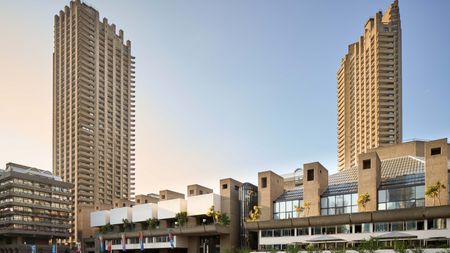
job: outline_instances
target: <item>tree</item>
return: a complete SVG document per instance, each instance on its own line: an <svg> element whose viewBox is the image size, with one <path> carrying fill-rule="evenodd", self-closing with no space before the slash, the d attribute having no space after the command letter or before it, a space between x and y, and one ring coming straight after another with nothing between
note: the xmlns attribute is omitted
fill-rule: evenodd
<svg viewBox="0 0 450 253"><path fill-rule="evenodd" d="M113 230L113 226L109 223L107 223L107 224L99 228L99 233L101 234L105 234L112 231Z"/></svg>
<svg viewBox="0 0 450 253"><path fill-rule="evenodd" d="M261 209L260 207L255 205L254 207L253 205L253 211L252 209L249 213L249 217L248 221L252 221L253 222L259 220L259 219L261 215Z"/></svg>
<svg viewBox="0 0 450 253"><path fill-rule="evenodd" d="M297 244L291 244L287 245L286 249L286 253L298 253L300 250L300 246Z"/></svg>
<svg viewBox="0 0 450 253"><path fill-rule="evenodd" d="M179 226L184 226L184 225L187 221L187 212L180 212L176 214L175 218L178 223Z"/></svg>
<svg viewBox="0 0 450 253"><path fill-rule="evenodd" d="M122 231L123 232L128 231L126 230L131 230L132 228L132 223L127 219L122 219L123 224Z"/></svg>
<svg viewBox="0 0 450 253"><path fill-rule="evenodd" d="M440 181L437 181L436 184L429 186L426 188L425 195L426 196L433 199L433 207L435 204L436 197L438 200L438 204L441 205L440 198L440 196L441 190L445 190L446 188L445 184L444 186Z"/></svg>
<svg viewBox="0 0 450 253"><path fill-rule="evenodd" d="M296 206L294 207L296 212L299 218L301 215L304 211L304 207L302 206Z"/></svg>
<svg viewBox="0 0 450 253"><path fill-rule="evenodd" d="M358 205L362 206L365 211L366 209L366 207L367 203L371 201L369 193L365 192L365 193L359 195L358 199L357 201Z"/></svg>
<svg viewBox="0 0 450 253"><path fill-rule="evenodd" d="M221 213L219 220L219 224L224 225L226 226L230 224L230 220L229 216L225 213Z"/></svg>
<svg viewBox="0 0 450 253"><path fill-rule="evenodd" d="M308 216L309 215L309 211L311 207L311 202L309 201L304 201L303 208L305 211L305 216Z"/></svg>
<svg viewBox="0 0 450 253"><path fill-rule="evenodd" d="M155 229L160 225L160 221L156 218L150 218L146 220L146 223L149 229Z"/></svg>

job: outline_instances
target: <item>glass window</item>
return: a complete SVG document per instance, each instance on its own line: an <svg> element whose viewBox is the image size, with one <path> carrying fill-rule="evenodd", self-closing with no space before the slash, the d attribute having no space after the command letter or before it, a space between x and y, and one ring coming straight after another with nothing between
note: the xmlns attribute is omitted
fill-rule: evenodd
<svg viewBox="0 0 450 253"><path fill-rule="evenodd" d="M371 224L367 223L363 223L362 226L362 232L365 233L370 233L370 230Z"/></svg>
<svg viewBox="0 0 450 253"><path fill-rule="evenodd" d="M349 225L340 225L342 226L337 226L337 233L341 233L346 234L351 233L351 226Z"/></svg>
<svg viewBox="0 0 450 253"><path fill-rule="evenodd" d="M407 221L406 224L406 230L417 230L417 222L415 221Z"/></svg>
<svg viewBox="0 0 450 253"><path fill-rule="evenodd" d="M336 202L336 207L340 207L344 206L344 199L343 195L337 195L335 200Z"/></svg>
<svg viewBox="0 0 450 253"><path fill-rule="evenodd" d="M446 227L446 219L440 218L438 219L428 219L427 224L428 222L428 229L445 229Z"/></svg>
<svg viewBox="0 0 450 253"><path fill-rule="evenodd" d="M378 201L381 202L386 202L386 190L380 190L378 193Z"/></svg>
<svg viewBox="0 0 450 253"><path fill-rule="evenodd" d="M328 198L324 197L322 197L321 200L321 208L327 208L328 206Z"/></svg>
<svg viewBox="0 0 450 253"><path fill-rule="evenodd" d="M297 236L308 235L309 235L309 229L307 228L298 228L297 231Z"/></svg>
<svg viewBox="0 0 450 253"><path fill-rule="evenodd" d="M389 223L375 223L375 232L385 232L389 231Z"/></svg>
<svg viewBox="0 0 450 253"><path fill-rule="evenodd" d="M351 198L351 194L347 194L345 195L344 196L344 206L350 206L352 205ZM355 203L356 205L356 202Z"/></svg>
<svg viewBox="0 0 450 253"><path fill-rule="evenodd" d="M335 196L329 196L328 199L328 207L335 207Z"/></svg>
<svg viewBox="0 0 450 253"><path fill-rule="evenodd" d="M392 222L391 225L391 231L403 231L404 229L404 222Z"/></svg>

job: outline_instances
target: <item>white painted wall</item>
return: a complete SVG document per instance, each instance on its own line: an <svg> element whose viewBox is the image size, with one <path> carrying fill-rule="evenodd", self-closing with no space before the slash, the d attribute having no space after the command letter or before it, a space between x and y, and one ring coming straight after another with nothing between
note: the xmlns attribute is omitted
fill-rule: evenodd
<svg viewBox="0 0 450 253"><path fill-rule="evenodd" d="M151 203L147 204L134 205L132 208L132 221L135 222L142 222L152 218L157 218L157 212L158 208L157 204Z"/></svg>
<svg viewBox="0 0 450 253"><path fill-rule="evenodd" d="M206 214L209 208L214 205L216 211L220 211L221 209L221 199L219 195L213 193L209 193L211 194L208 194L193 196L187 198L187 212L189 216L202 215Z"/></svg>
<svg viewBox="0 0 450 253"><path fill-rule="evenodd" d="M175 215L180 212L186 212L187 210L187 201L184 199L174 199L170 200L158 201L158 219L166 219L175 218Z"/></svg>
<svg viewBox="0 0 450 253"><path fill-rule="evenodd" d="M128 219L131 223L132 216L132 212L130 207L123 207L121 208L115 208L110 210L110 224L112 225L119 224L123 224L123 219Z"/></svg>
<svg viewBox="0 0 450 253"><path fill-rule="evenodd" d="M110 222L110 211L108 210L104 210L100 211L92 212L90 214L90 226L92 227L96 227L103 226Z"/></svg>

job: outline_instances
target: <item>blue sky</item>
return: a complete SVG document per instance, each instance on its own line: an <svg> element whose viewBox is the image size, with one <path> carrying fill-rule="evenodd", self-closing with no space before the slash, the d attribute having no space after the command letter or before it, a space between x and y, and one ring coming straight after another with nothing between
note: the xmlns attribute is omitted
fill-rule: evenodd
<svg viewBox="0 0 450 253"><path fill-rule="evenodd" d="M87 2L100 11L100 15L124 30L126 39L132 40L132 52L136 56L137 144L137 193L148 193L167 188L185 192L186 185L196 183L217 189L219 178L232 177L241 181L256 182L257 171L272 170L281 174L290 172L308 162L319 161L333 173L336 167L336 71L348 45L358 39L368 18L380 10L384 11L392 1L349 0L345 1L202 1L94 1ZM0 42L0 118L2 122L0 126L0 164L12 161L44 169L51 170L51 121L53 17L68 1L30 1L0 1L0 28L4 36ZM415 138L430 139L450 137L450 56L449 1L427 1L410 0L399 2L403 36L403 140Z"/></svg>

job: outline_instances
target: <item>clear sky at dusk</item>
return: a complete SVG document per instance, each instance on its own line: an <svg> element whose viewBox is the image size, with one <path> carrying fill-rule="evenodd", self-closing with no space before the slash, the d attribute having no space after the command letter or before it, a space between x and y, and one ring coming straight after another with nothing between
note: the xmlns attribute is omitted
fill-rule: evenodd
<svg viewBox="0 0 450 253"><path fill-rule="evenodd" d="M334 173L337 161L336 120L336 73L341 59L347 51L348 44L355 42L362 33L365 22L379 10L385 10L393 0L297 1L236 0L224 1L197 0L119 1L115 0L99 1L89 0L88 4L99 10L100 14L125 32L125 38L132 41L132 52L136 59L136 193L148 193L167 188L185 192L186 185L196 183L217 189L220 178L227 177L255 183L257 171L272 170L281 174L291 172L304 163L319 161ZM52 74L53 18L69 1L30 1L0 1L0 168L7 162L15 162L43 169L52 170ZM400 9L403 37L403 140L414 138L427 139L450 137L450 1L444 0L428 1L400 0Z"/></svg>

